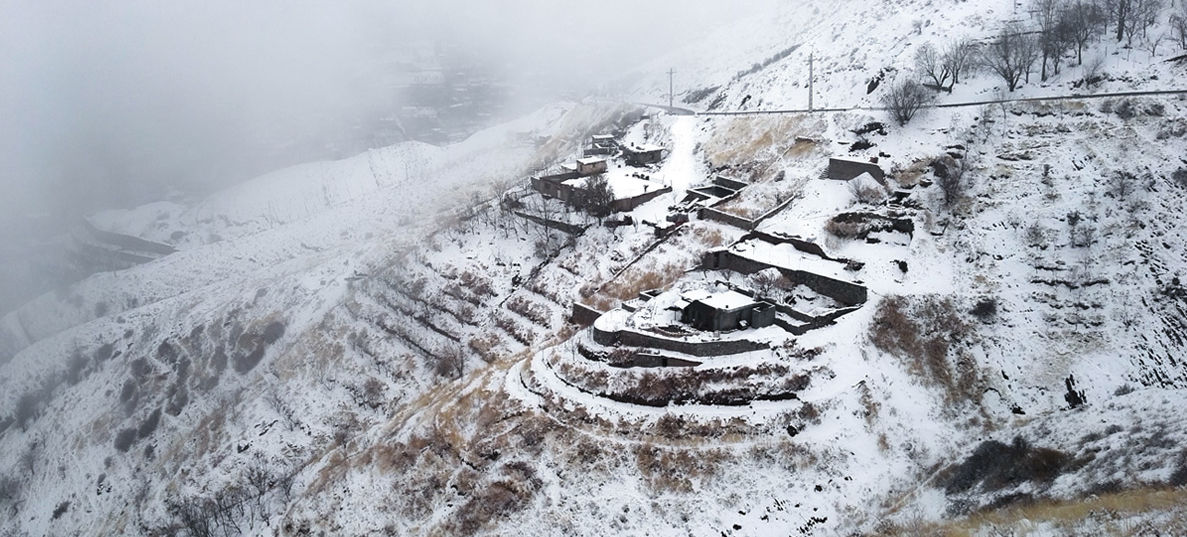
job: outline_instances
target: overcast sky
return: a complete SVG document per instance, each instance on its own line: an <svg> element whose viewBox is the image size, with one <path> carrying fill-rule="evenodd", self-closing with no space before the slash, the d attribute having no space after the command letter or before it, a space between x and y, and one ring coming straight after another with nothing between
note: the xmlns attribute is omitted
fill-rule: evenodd
<svg viewBox="0 0 1187 537"><path fill-rule="evenodd" d="M738 11L738 3L706 0L676 1L414 0L382 1L224 0L182 1L139 0L0 0L0 113L4 118L0 164L5 194L0 209L7 215L53 210L66 214L99 206L138 203L156 186L205 182L224 186L238 170L248 169L264 134L293 132L295 137L342 127L338 124L390 103L391 95L371 74L400 48L419 40L451 43L496 68L516 69L507 75L547 76L579 88L668 51Z"/></svg>

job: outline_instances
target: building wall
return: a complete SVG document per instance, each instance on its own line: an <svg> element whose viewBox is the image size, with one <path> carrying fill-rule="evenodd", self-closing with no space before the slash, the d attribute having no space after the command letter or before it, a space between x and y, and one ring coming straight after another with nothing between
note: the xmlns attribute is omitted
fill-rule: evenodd
<svg viewBox="0 0 1187 537"><path fill-rule="evenodd" d="M647 152L636 152L625 148L623 155L624 161L629 165L636 166L660 162L662 159L662 150L651 151Z"/></svg>
<svg viewBox="0 0 1187 537"><path fill-rule="evenodd" d="M603 313L589 306L574 301L572 305L571 321L582 326L591 326Z"/></svg>
<svg viewBox="0 0 1187 537"><path fill-rule="evenodd" d="M880 181L884 178L885 173L878 165L871 163L845 159L829 158L828 175L829 179L844 180L850 180L864 173L868 173L876 179Z"/></svg>
<svg viewBox="0 0 1187 537"><path fill-rule="evenodd" d="M617 200L613 203L612 208L615 212L626 212L631 211L643 204L655 198L672 191L671 187L664 187L659 189L630 198L626 198Z"/></svg>
<svg viewBox="0 0 1187 537"><path fill-rule="evenodd" d="M755 225L754 221L718 210L710 207L703 207L698 210L698 217L702 219L712 220L736 227L745 230L752 230Z"/></svg>

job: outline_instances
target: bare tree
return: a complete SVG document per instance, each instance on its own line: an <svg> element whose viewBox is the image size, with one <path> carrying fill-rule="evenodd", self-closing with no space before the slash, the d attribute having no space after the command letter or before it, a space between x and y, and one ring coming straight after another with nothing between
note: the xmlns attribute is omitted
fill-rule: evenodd
<svg viewBox="0 0 1187 537"><path fill-rule="evenodd" d="M1019 34L1019 48L1025 82L1030 83L1029 77L1033 69L1034 64L1038 61L1040 53L1040 47L1039 40L1030 35Z"/></svg>
<svg viewBox="0 0 1187 537"><path fill-rule="evenodd" d="M1115 25L1116 40L1119 42L1125 38L1125 32L1130 17L1131 5L1136 0L1102 0L1107 11L1109 18Z"/></svg>
<svg viewBox="0 0 1187 537"><path fill-rule="evenodd" d="M1166 38L1166 34L1161 34L1156 36L1147 37L1143 43L1143 48L1150 53L1152 58L1157 55L1157 50L1159 46Z"/></svg>
<svg viewBox="0 0 1187 537"><path fill-rule="evenodd" d="M1162 0L1127 0L1127 4L1124 21L1119 27L1126 42L1126 46L1132 46L1136 37L1140 35L1144 38L1148 37L1148 29L1157 22L1157 18L1162 8Z"/></svg>
<svg viewBox="0 0 1187 537"><path fill-rule="evenodd" d="M1027 77L1035 59L1037 47L1033 38L1024 34L1021 27L1015 23L1008 25L1002 29L997 38L984 48L982 56L982 62L985 67L1003 79L1011 93L1015 90L1025 75Z"/></svg>
<svg viewBox="0 0 1187 537"><path fill-rule="evenodd" d="M170 500L167 507L176 524L187 531L189 537L213 537L217 528L217 509L214 503L207 499L194 497L178 500Z"/></svg>
<svg viewBox="0 0 1187 537"><path fill-rule="evenodd" d="M1041 80L1046 81L1048 77L1048 61L1054 56L1062 53L1062 46L1057 29L1060 19L1060 0L1035 0L1033 7L1034 16L1039 28L1039 46L1041 54Z"/></svg>
<svg viewBox="0 0 1187 537"><path fill-rule="evenodd" d="M890 86L881 103L890 111L892 116L899 125L905 125L910 122L917 112L931 100L932 96L923 85L912 79L905 78Z"/></svg>
<svg viewBox="0 0 1187 537"><path fill-rule="evenodd" d="M963 38L951 44L945 51L942 60L952 75L952 82L950 88L959 83L961 75L970 71L975 65L974 61L976 56L977 48L975 44L971 39Z"/></svg>
<svg viewBox="0 0 1187 537"><path fill-rule="evenodd" d="M929 43L921 46L917 51L915 57L915 65L917 70L931 79L936 90L945 90L947 82L951 76L951 70L949 65L944 61L940 52L933 46Z"/></svg>
<svg viewBox="0 0 1187 537"><path fill-rule="evenodd" d="M1083 61L1083 52L1087 45L1094 35L1096 29L1104 19L1102 11L1096 3L1082 0L1076 0L1065 5L1061 13L1060 18L1070 46L1075 49L1077 58L1077 65L1081 65Z"/></svg>
<svg viewBox="0 0 1187 537"><path fill-rule="evenodd" d="M1180 12L1174 15L1170 18L1172 34L1178 42L1180 49L1187 50L1187 3L1181 3Z"/></svg>

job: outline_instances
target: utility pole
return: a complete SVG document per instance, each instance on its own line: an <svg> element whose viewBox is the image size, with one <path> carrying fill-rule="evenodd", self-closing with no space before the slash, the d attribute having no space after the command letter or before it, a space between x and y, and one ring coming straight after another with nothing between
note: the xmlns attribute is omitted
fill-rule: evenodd
<svg viewBox="0 0 1187 537"><path fill-rule="evenodd" d="M671 113L673 108L674 88L673 78L675 73L674 69L670 68L668 72L669 80L669 113Z"/></svg>
<svg viewBox="0 0 1187 537"><path fill-rule="evenodd" d="M809 79L808 83L809 87L809 98L808 107L809 111L813 111L814 87L814 54L810 52L809 61Z"/></svg>

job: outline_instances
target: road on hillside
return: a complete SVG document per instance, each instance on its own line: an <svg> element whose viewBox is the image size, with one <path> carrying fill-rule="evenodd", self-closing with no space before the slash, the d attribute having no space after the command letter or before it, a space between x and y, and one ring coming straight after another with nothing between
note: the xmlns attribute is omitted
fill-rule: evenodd
<svg viewBox="0 0 1187 537"><path fill-rule="evenodd" d="M1026 97L949 103L929 104L921 107L927 109L956 108L999 104L1094 99L1128 97L1173 95L1187 95L1187 88L1176 90L1160 90L1117 92L1088 94L1073 94L1039 97ZM734 116L827 113L859 111L887 111L888 107L876 106L861 106L841 108L785 109L733 111L696 111L688 109L647 103L637 103L644 106L663 109L675 115L718 116Z"/></svg>

